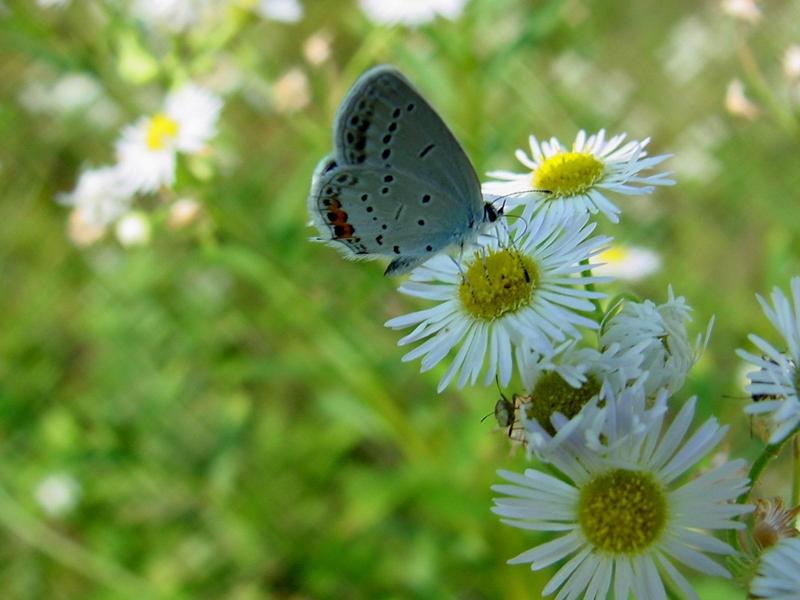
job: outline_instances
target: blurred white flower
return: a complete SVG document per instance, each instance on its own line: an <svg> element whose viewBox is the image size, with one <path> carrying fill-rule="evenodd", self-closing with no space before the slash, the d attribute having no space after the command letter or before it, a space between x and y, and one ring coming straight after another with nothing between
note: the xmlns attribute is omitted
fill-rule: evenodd
<svg viewBox="0 0 800 600"><path fill-rule="evenodd" d="M414 27L432 21L439 15L452 20L457 19L462 12L468 0L359 0L360 6L370 20L376 23L389 25L398 24Z"/></svg>
<svg viewBox="0 0 800 600"><path fill-rule="evenodd" d="M700 73L714 59L727 56L733 42L723 28L711 28L706 20L702 19L695 13L678 22L671 30L667 42L659 52L665 71L676 85L685 85Z"/></svg>
<svg viewBox="0 0 800 600"><path fill-rule="evenodd" d="M77 210L73 209L68 216L67 227L68 236L73 243L80 247L87 247L102 239L106 231L106 227L86 222L83 215Z"/></svg>
<svg viewBox="0 0 800 600"><path fill-rule="evenodd" d="M710 531L745 528L735 517L751 511L753 507L731 503L749 487L741 472L747 467L743 460L729 462L687 481L682 477L723 439L727 431L712 417L687 438L695 410L696 398L686 401L669 427L665 424L666 394L662 389L651 409L640 386L607 396L605 408L596 408L589 439L572 431L574 421L565 423L558 431L543 459L560 472L557 476L535 467L520 473L499 470L498 474L508 482L491 487L499 495L492 510L508 525L536 532L551 532L554 536L508 561L512 564L529 564L534 571L567 560L543 589L543 597L558 592L557 598L667 599L663 578L672 582L686 598L698 599L697 593L675 565L686 565L708 575L730 577L728 571L707 554L732 555L735 550L715 537Z"/></svg>
<svg viewBox="0 0 800 600"><path fill-rule="evenodd" d="M150 241L151 235L151 227L147 216L140 212L131 212L120 219L117 223L115 229L116 236L121 245L128 247L145 245Z"/></svg>
<svg viewBox="0 0 800 600"><path fill-rule="evenodd" d="M73 207L78 219L84 224L95 229L101 229L111 223L128 210L132 200L131 195L124 184L119 170L114 167L104 167L85 171L80 175L75 189L68 193L62 193L57 196L57 201L62 204Z"/></svg>
<svg viewBox="0 0 800 600"><path fill-rule="evenodd" d="M666 160L670 155L649 156L645 149L650 140L624 142L626 134L619 134L607 140L604 129L589 136L581 129L569 150L554 137L541 142L534 136L529 136L530 156L523 150L517 150L515 156L529 171L525 173L493 171L487 174L496 180L483 183L483 192L497 196L509 196L503 200L509 210L524 205L523 221L529 221L533 213L541 210L554 213L561 218L572 213L601 213L614 223L618 222L620 211L605 195L611 192L626 195L646 195L652 193L656 186L674 185L667 172L643 174Z"/></svg>
<svg viewBox="0 0 800 600"><path fill-rule="evenodd" d="M22 87L19 97L20 103L28 109L35 112L68 113L84 109L98 100L102 95L102 87L95 78L82 73L77 72L65 74L51 83L45 83L38 78Z"/></svg>
<svg viewBox="0 0 800 600"><path fill-rule="evenodd" d="M784 55L783 66L784 73L787 78L791 80L795 80L800 78L800 45L794 44L787 48Z"/></svg>
<svg viewBox="0 0 800 600"><path fill-rule="evenodd" d="M167 96L163 111L149 117L143 117L136 123L125 128L116 144L116 152L121 176L132 191L153 192L163 185L170 186L174 183L176 153L196 154L203 150L207 141L216 133L216 124L223 102L215 95L193 84L188 84Z"/></svg>
<svg viewBox="0 0 800 600"><path fill-rule="evenodd" d="M748 23L754 24L761 20L762 15L761 11L754 0L722 0L721 6L724 13L730 16Z"/></svg>
<svg viewBox="0 0 800 600"><path fill-rule="evenodd" d="M133 0L133 13L151 26L160 27L176 32L181 31L196 23L201 19L203 12L209 4L209 0Z"/></svg>
<svg viewBox="0 0 800 600"><path fill-rule="evenodd" d="M703 352L709 340L713 319L709 323L705 335L699 334L693 345L689 340L686 325L691 319L690 315L691 309L683 297L675 297L671 286L668 291L668 301L660 306L649 300L642 302L626 302L620 311L603 324L600 341L603 348L618 345L623 352L635 347L642 353L641 369L649 374L644 386L648 395L652 396L661 388L666 388L671 395L681 388L689 371Z"/></svg>
<svg viewBox="0 0 800 600"><path fill-rule="evenodd" d="M739 116L751 120L755 119L759 113L758 107L746 96L743 82L738 79L734 79L728 85L725 98L725 106L728 112L736 116Z"/></svg>
<svg viewBox="0 0 800 600"><path fill-rule="evenodd" d="M201 205L195 200L191 198L180 198L173 203L170 207L168 219L168 225L174 229L180 229L185 227L196 221L201 213Z"/></svg>
<svg viewBox="0 0 800 600"><path fill-rule="evenodd" d="M758 368L747 375L751 382L747 389L754 401L744 409L751 414L770 413L774 429L770 438L770 443L775 444L781 441L800 424L800 325L800 276L791 279L791 302L778 287L773 289L771 307L761 295L756 296L767 318L779 333L786 351L782 352L762 338L752 333L747 338L758 348L758 355L738 349L736 354Z"/></svg>
<svg viewBox="0 0 800 600"><path fill-rule="evenodd" d="M69 4L70 0L36 0L37 4L43 8L58 7L63 7Z"/></svg>
<svg viewBox="0 0 800 600"><path fill-rule="evenodd" d="M661 258L656 252L642 247L615 245L598 255L597 259L600 264L592 271L598 275L609 276L628 281L638 281L658 271L661 265Z"/></svg>
<svg viewBox="0 0 800 600"><path fill-rule="evenodd" d="M302 5L296 0L259 0L258 12L262 17L282 22L293 23L300 21L304 13Z"/></svg>
<svg viewBox="0 0 800 600"><path fill-rule="evenodd" d="M78 503L80 492L80 485L73 477L65 473L52 473L43 478L37 485L34 492L35 499L43 510L50 516L58 517L69 513Z"/></svg>
<svg viewBox="0 0 800 600"><path fill-rule="evenodd" d="M328 60L331 55L331 36L328 32L322 31L318 31L305 40L303 44L303 52L304 56L309 63L314 66L319 66Z"/></svg>
<svg viewBox="0 0 800 600"><path fill-rule="evenodd" d="M764 552L760 558L757 573L750 584L750 597L755 599L772 600L797 600L800 596L800 542L800 538L785 538Z"/></svg>
<svg viewBox="0 0 800 600"><path fill-rule="evenodd" d="M308 79L306 75L301 69L294 67L288 71L274 83L272 92L275 109L279 112L290 114L301 110L308 105L311 99L311 94Z"/></svg>

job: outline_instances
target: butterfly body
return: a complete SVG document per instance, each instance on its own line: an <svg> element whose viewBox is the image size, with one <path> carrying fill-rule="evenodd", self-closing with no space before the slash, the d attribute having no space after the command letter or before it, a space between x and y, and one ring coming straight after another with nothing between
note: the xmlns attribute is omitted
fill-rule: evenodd
<svg viewBox="0 0 800 600"><path fill-rule="evenodd" d="M315 171L308 202L309 213L320 234L318 240L337 247L350 259L392 258L385 274L403 274L449 247L468 245L476 240L487 224L494 222L499 215L492 205L484 202L478 178L466 154L440 117L404 77L393 67L381 66L370 70L360 77L338 110L334 124L334 153L321 161Z"/></svg>

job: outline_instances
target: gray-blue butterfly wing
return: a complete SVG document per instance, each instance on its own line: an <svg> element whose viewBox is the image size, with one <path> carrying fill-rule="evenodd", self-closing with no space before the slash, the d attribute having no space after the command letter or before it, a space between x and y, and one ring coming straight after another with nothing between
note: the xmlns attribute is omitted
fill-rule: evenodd
<svg viewBox="0 0 800 600"><path fill-rule="evenodd" d="M464 209L480 213L483 204L479 179L465 152L443 120L406 78L394 67L380 66L369 70L359 78L338 109L334 124L334 144L336 161L341 165L361 165L383 170L406 171L453 191L453 203Z"/></svg>
<svg viewBox="0 0 800 600"><path fill-rule="evenodd" d="M342 245L354 255L377 255L398 258L419 258L424 261L445 248L460 241L463 232L472 230L475 226L474 217L465 211L454 211L450 205L449 190L422 177L405 171L381 172L366 166L348 166L340 169L334 159L330 159L320 167L312 199L314 206L310 207L315 223L325 238ZM322 211L315 211L316 205L322 207Z"/></svg>
<svg viewBox="0 0 800 600"><path fill-rule="evenodd" d="M391 67L378 67L367 72L357 81L337 112L334 130L334 155L323 160L316 170L309 199L309 210L323 241L329 241L353 258L391 257L395 259L387 271L396 274L407 271L446 247L472 237L483 214L483 204L478 177L462 148L439 116L402 75Z"/></svg>

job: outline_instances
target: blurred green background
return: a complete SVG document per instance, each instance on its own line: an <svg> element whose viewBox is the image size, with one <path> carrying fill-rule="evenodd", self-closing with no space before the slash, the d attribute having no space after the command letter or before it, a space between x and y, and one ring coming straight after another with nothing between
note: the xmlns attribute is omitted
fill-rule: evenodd
<svg viewBox="0 0 800 600"><path fill-rule="evenodd" d="M471 0L458 21L441 19L413 30L370 23L354 0L305 2L305 18L292 24L262 19L244 2L232 3L217 20L172 36L130 16L127 3L85 0L47 9L28 1L0 3L0 588L4 598L537 598L550 575L504 564L538 540L533 533L504 527L489 511L496 468L522 469L527 462L484 417L497 400L496 388L434 391L442 369L419 375L417 363L400 363L399 334L381 326L386 319L419 307L382 276L383 264L344 262L334 250L309 243L305 199L314 165L330 148L332 114L350 84L366 67L386 61L399 66L443 114L479 169L517 168L513 155L531 133L570 142L579 128L653 138L651 153L671 152L677 185L645 198L621 198L622 224L599 226L624 243L647 246L662 255L662 270L639 283L614 285L663 302L668 282L694 306L697 332L716 313L713 341L679 397L700 394L702 417L713 414L733 428L724 450L751 459L761 447L744 415L740 364L733 352L752 330L775 340L753 297L800 274L798 88L781 70L785 50L799 40L800 2L764 2L762 19L753 25L725 14L718 2L594 0ZM201 221L178 231L167 227L164 197L138 198L135 204L153 217L153 239L146 247L123 248L112 235L88 248L74 246L66 233L67 210L53 199L73 187L81 169L111 162L120 127L157 108L170 84L187 76L221 94L226 102L210 154L198 164L182 164L174 197L191 196L204 207ZM59 82L79 74L97 85L92 98L59 103ZM745 116L725 110L726 87L740 78L758 111ZM744 595L719 581L694 579L702 599ZM71 497L62 510L48 511L40 498L47 482ZM785 493L780 463L764 478L764 493Z"/></svg>

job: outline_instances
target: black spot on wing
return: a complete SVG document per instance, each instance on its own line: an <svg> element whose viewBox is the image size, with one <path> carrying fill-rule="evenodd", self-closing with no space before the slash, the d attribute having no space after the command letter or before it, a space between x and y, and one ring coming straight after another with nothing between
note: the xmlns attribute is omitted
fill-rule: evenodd
<svg viewBox="0 0 800 600"><path fill-rule="evenodd" d="M435 144L430 144L421 150L418 156L423 159L429 152L435 148Z"/></svg>

